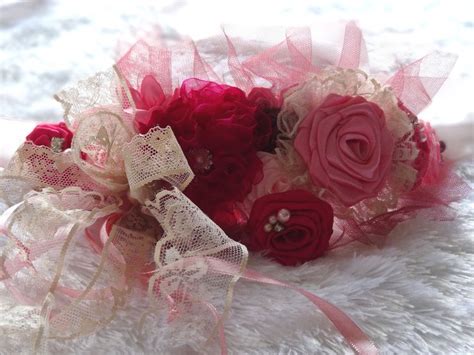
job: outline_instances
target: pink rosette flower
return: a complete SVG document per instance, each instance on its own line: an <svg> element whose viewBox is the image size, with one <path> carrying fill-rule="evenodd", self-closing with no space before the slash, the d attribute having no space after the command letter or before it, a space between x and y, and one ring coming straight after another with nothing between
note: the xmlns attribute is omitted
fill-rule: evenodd
<svg viewBox="0 0 474 355"><path fill-rule="evenodd" d="M137 111L134 122L136 130L140 133L143 134L147 133L150 128L154 127L158 124L157 119L158 116L165 111L167 98L161 86L155 78L151 75L147 75L143 79L139 90L129 87L130 92L135 104Z"/></svg>
<svg viewBox="0 0 474 355"><path fill-rule="evenodd" d="M298 128L294 144L296 151L300 154L307 166L312 180L315 185L328 189L343 203L347 206L351 206L364 199L376 196L383 186L391 167L394 142L386 124L383 110L377 105L360 96L343 96L332 94L325 99L321 105L310 112L303 120Z"/></svg>

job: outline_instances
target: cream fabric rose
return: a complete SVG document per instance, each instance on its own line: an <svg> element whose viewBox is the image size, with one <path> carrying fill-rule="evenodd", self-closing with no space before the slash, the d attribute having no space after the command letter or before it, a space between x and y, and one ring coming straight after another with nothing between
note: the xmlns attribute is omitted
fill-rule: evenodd
<svg viewBox="0 0 474 355"><path fill-rule="evenodd" d="M263 165L262 171L263 173L263 179L258 184L254 185L251 192L247 195L245 199L240 205L241 209L249 216L255 201L264 195L282 192L289 190L292 186L289 176L288 176L275 155L264 152L259 152L257 154Z"/></svg>

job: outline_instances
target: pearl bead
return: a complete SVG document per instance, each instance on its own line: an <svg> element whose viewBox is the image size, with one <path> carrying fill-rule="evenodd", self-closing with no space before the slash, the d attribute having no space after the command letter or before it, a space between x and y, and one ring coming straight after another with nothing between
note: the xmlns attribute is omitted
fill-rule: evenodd
<svg viewBox="0 0 474 355"><path fill-rule="evenodd" d="M273 229L273 225L272 225L268 223L269 224L265 224L264 227L264 231L268 233L272 231Z"/></svg>
<svg viewBox="0 0 474 355"><path fill-rule="evenodd" d="M288 222L291 216L290 211L287 209L283 209L279 210L277 218L279 222L284 224L284 223Z"/></svg>
<svg viewBox="0 0 474 355"><path fill-rule="evenodd" d="M274 231L276 232L280 232L284 230L284 227L280 224L276 224L273 228Z"/></svg>
<svg viewBox="0 0 474 355"><path fill-rule="evenodd" d="M278 221L276 216L275 215L271 215L268 219L269 223L273 225L275 225Z"/></svg>

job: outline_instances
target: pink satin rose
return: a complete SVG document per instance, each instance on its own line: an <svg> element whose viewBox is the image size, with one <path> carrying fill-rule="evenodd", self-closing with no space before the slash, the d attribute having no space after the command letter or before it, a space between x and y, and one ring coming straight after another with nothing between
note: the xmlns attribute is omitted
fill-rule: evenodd
<svg viewBox="0 0 474 355"><path fill-rule="evenodd" d="M296 150L300 154L307 166L313 183L330 191L343 203L347 206L351 206L364 199L376 196L383 186L391 166L394 144L393 139L386 126L384 113L379 106L359 96L353 97L330 94L321 105L309 113L300 124L294 144Z"/></svg>

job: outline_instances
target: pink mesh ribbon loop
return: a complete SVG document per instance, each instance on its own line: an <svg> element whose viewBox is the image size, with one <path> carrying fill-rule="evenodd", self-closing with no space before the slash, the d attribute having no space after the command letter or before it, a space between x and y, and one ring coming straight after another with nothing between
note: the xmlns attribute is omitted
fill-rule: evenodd
<svg viewBox="0 0 474 355"><path fill-rule="evenodd" d="M344 41L339 61L338 66L342 68L353 69L357 69L365 66L368 62L368 56L366 47L361 30L357 26L354 22L349 22L346 26L345 30Z"/></svg>
<svg viewBox="0 0 474 355"><path fill-rule="evenodd" d="M441 87L447 78L456 61L457 57L450 54L436 52L426 56L418 60L399 69L386 83L392 87L397 96L409 110L416 114L420 113L431 101L431 100Z"/></svg>
<svg viewBox="0 0 474 355"><path fill-rule="evenodd" d="M294 28L287 31L285 40L278 44L263 50L261 52L247 58L242 65L243 69L248 73L250 73L256 78L264 79L269 82L276 93L278 93L298 83L303 81L314 73L318 72L321 69L313 63L313 48L312 44L311 33L308 28Z"/></svg>
<svg viewBox="0 0 474 355"><path fill-rule="evenodd" d="M143 40L136 43L118 62L117 67L133 88L138 88L146 75L152 75L161 85L165 94L172 94L172 87L177 87L187 78L193 77L204 80L222 81L229 73L232 77L235 85L248 92L258 83L268 82L276 93L300 83L321 70L324 66L331 65L347 69L355 69L366 68L368 64L368 55L361 29L353 22L349 22L345 27L341 49L336 56L328 56L312 39L311 31L307 28L295 28L287 30L285 40L272 46L263 45L259 42L254 43L232 38L224 30L224 39L228 49L226 66L216 66L204 59L211 55L194 44L184 41L174 46L167 48L159 38L154 38L154 46ZM455 56L441 53L434 53L401 68L385 83L393 87L394 93L415 115L427 106L446 79L455 62ZM179 52L186 53L184 57L176 55Z"/></svg>

